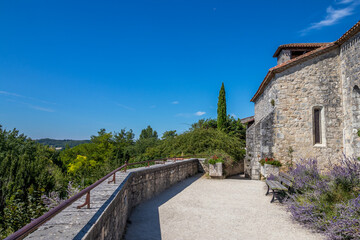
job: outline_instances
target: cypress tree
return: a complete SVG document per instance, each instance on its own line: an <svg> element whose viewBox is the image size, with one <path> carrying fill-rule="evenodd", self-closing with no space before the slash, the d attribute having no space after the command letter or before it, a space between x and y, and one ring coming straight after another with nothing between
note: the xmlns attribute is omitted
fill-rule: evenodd
<svg viewBox="0 0 360 240"><path fill-rule="evenodd" d="M223 82L219 93L218 101L217 116L217 128L221 130L224 130L226 126L227 113L226 112L226 101L224 84Z"/></svg>

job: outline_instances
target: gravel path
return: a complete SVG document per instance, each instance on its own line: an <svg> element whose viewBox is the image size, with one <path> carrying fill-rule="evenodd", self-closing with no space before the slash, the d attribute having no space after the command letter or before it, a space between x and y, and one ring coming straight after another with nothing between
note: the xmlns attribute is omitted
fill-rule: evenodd
<svg viewBox="0 0 360 240"><path fill-rule="evenodd" d="M313 232L292 221L284 206L278 203L270 204L271 196L265 196L266 187L264 182L238 179L212 180L195 176L184 181L165 191L156 197L136 207L132 213L125 237L126 240L141 239L185 239L204 239L208 240L231 239L252 240L256 239L267 240L293 240L306 240L325 239L322 235Z"/></svg>

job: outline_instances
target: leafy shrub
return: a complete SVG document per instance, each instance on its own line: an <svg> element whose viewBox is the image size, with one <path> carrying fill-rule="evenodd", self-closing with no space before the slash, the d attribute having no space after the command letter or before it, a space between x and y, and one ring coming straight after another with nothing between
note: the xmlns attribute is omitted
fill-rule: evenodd
<svg viewBox="0 0 360 240"><path fill-rule="evenodd" d="M224 163L224 160L221 158L220 158L215 155L211 157L208 161L209 164Z"/></svg>
<svg viewBox="0 0 360 240"><path fill-rule="evenodd" d="M20 191L19 191L10 198L6 200L6 205L3 211L3 215L0 218L2 222L0 229L4 232L0 232L0 238L10 234L14 232L34 219L39 217L44 214L47 210L45 206L41 202L40 195L41 191L32 190L27 196L27 198L25 201L20 197L24 194Z"/></svg>
<svg viewBox="0 0 360 240"><path fill-rule="evenodd" d="M282 166L281 162L277 160L275 160L272 158L264 158L266 159L262 159L259 161L262 166L264 166L264 164L267 164L275 166L280 167Z"/></svg>
<svg viewBox="0 0 360 240"><path fill-rule="evenodd" d="M63 184L64 180L62 173L61 166L56 165L56 163L62 163L57 160L58 154L56 151L40 144L21 134L15 129L11 131L3 130L0 124L0 239L15 231L35 218L43 214L46 209L41 200L41 194L53 191L57 191L61 192L65 187Z"/></svg>
<svg viewBox="0 0 360 240"><path fill-rule="evenodd" d="M228 154L234 161L238 161L243 160L245 153L245 142L241 141L237 137L231 136L223 132L216 129L208 128L210 129L199 128L188 132L186 132L173 138L170 138L166 140L162 140L161 144L157 146L152 148L148 148L145 155L147 159L152 159L173 156L179 156L183 154L186 156L190 155L195 156L206 156L213 155L217 151Z"/></svg>

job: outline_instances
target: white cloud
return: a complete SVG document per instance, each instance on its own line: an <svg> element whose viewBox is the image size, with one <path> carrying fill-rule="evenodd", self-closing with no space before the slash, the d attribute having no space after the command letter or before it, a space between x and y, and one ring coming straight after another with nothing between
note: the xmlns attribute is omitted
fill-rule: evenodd
<svg viewBox="0 0 360 240"><path fill-rule="evenodd" d="M346 5L348 6L342 8L336 9L334 7L330 6L326 9L326 15L324 19L318 22L313 23L307 28L301 31L302 36L306 34L311 30L324 28L323 27L331 26L337 23L342 19L346 17L354 14L356 6L360 4L360 0L342 0L336 3Z"/></svg>
<svg viewBox="0 0 360 240"><path fill-rule="evenodd" d="M29 104L29 103L16 100L10 99L8 99L5 101L12 102L23 105L27 106L29 108L34 109L39 111L50 112L54 112L56 111L50 108L45 108L40 106Z"/></svg>
<svg viewBox="0 0 360 240"><path fill-rule="evenodd" d="M343 18L347 16L352 15L353 13L354 8L350 6L342 9L335 9L331 6L327 8L327 15L324 20L320 21L321 22L313 23L312 26L308 29L318 29L326 26L330 26L333 25Z"/></svg>
<svg viewBox="0 0 360 240"><path fill-rule="evenodd" d="M54 112L54 110L49 108L44 108L39 106L27 104L30 108L41 111L50 112Z"/></svg>
<svg viewBox="0 0 360 240"><path fill-rule="evenodd" d="M135 109L131 107L118 103L116 103L116 105L127 110L134 111L135 111Z"/></svg>
<svg viewBox="0 0 360 240"><path fill-rule="evenodd" d="M25 96L15 93L4 91L0 91L0 95L3 95L8 97L7 101L13 102L27 106L29 108L34 109L40 111L50 112L54 112L56 111L50 108L47 108L36 105L34 105L28 102L39 102L47 104L57 104L51 102L45 101L30 97ZM23 99L21 101L17 100L19 99Z"/></svg>
<svg viewBox="0 0 360 240"><path fill-rule="evenodd" d="M194 114L197 116L201 116L207 113L205 112L199 111Z"/></svg>
<svg viewBox="0 0 360 240"><path fill-rule="evenodd" d="M179 113L174 116L179 117L192 118L194 116L202 116L206 114L206 112L200 111L199 111L195 113Z"/></svg>
<svg viewBox="0 0 360 240"><path fill-rule="evenodd" d="M179 101L173 101L172 104L179 104Z"/></svg>
<svg viewBox="0 0 360 240"><path fill-rule="evenodd" d="M233 113L230 115L235 118L237 118L237 116Z"/></svg>
<svg viewBox="0 0 360 240"><path fill-rule="evenodd" d="M22 97L24 97L20 95L15 93L12 93L4 91L0 91L0 94L2 95L9 96Z"/></svg>
<svg viewBox="0 0 360 240"><path fill-rule="evenodd" d="M342 4L348 4L353 2L356 0L341 0L335 3Z"/></svg>
<svg viewBox="0 0 360 240"><path fill-rule="evenodd" d="M15 93L4 91L0 91L0 95L4 95L4 96L20 98L29 100L43 103L48 104L56 105L56 103L42 100L36 98L25 96Z"/></svg>

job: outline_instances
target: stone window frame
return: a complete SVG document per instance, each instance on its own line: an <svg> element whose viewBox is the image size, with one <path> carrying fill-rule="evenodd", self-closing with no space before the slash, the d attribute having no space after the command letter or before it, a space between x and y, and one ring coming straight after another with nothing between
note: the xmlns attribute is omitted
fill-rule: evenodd
<svg viewBox="0 0 360 240"><path fill-rule="evenodd" d="M326 125L325 109L323 105L314 105L311 110L312 122L312 130L313 146L316 147L326 147L326 129L325 125ZM321 142L319 143L315 143L315 139L314 116L315 118L314 114L315 110L320 110L320 136Z"/></svg>
<svg viewBox="0 0 360 240"><path fill-rule="evenodd" d="M360 95L360 89L358 85L357 84L353 86L352 92L352 96L351 94L352 102L351 106L352 112L352 122L353 132L357 134L359 127L357 123L355 126L355 122L357 122L359 117L360 117L359 113L356 111L355 110L356 110L360 107L359 104L358 100ZM358 114L355 116L356 112ZM354 108L355 106L355 109Z"/></svg>

